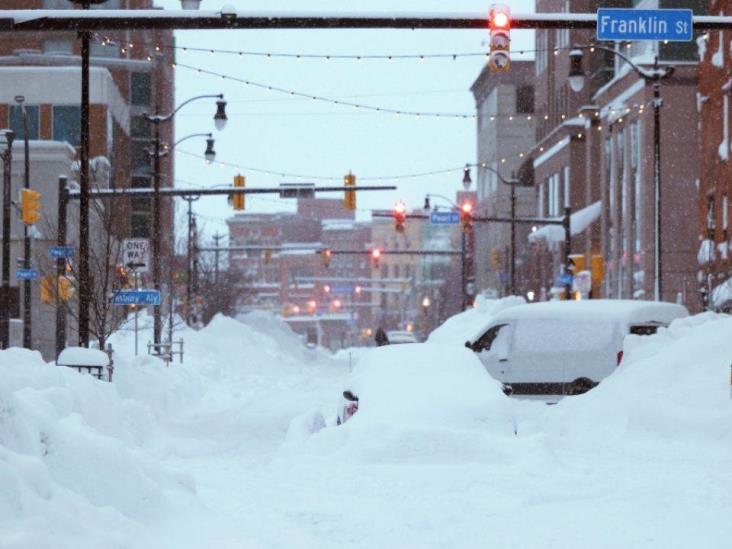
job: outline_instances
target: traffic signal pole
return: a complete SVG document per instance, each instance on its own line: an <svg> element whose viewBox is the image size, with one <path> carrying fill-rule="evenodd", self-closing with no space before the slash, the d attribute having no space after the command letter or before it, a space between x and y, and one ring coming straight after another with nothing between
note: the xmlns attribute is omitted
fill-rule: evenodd
<svg viewBox="0 0 732 549"><path fill-rule="evenodd" d="M23 283L24 306L23 311L23 347L30 350L32 346L32 322L31 309L32 305L31 280L26 278ZM24 103L21 103L24 133L24 189L30 189L30 183L29 174L30 170L28 121L27 110ZM24 223L24 252L23 265L25 269L31 269L31 241L29 235L28 225Z"/></svg>
<svg viewBox="0 0 732 549"><path fill-rule="evenodd" d="M4 350L9 347L10 284L10 262L11 210L11 180L12 146L15 134L11 131L5 131L6 149L2 152L3 166L3 189L2 194L3 198L2 251L2 293L0 297L0 345Z"/></svg>

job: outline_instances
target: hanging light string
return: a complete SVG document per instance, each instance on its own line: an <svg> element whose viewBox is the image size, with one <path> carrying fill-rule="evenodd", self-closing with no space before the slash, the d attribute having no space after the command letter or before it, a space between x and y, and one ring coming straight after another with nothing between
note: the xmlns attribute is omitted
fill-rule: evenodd
<svg viewBox="0 0 732 549"><path fill-rule="evenodd" d="M367 112L383 114L392 114L397 116L457 119L475 119L479 116L474 113L454 113L430 111L420 111L404 110L367 104L315 95L295 90L269 85L203 68L185 64L172 64L179 67L227 80L243 84L243 85L300 98L343 107L348 107ZM537 117L533 114L494 115L480 115L484 121L506 120L510 121L519 120L531 121ZM564 121L572 116L567 114L563 114L559 117ZM545 115L543 120L549 120L549 116ZM616 109L611 109L607 112L614 112Z"/></svg>
<svg viewBox="0 0 732 549"><path fill-rule="evenodd" d="M343 176L306 174L274 170L251 166L216 159L211 163L218 165L239 170L246 172L259 173L264 175L308 181L342 181ZM442 175L461 173L465 170L465 165L420 172L394 175L360 176L357 180L374 182L411 180ZM598 110L592 117L588 117L581 113L574 117L579 120L600 119L608 113L614 113L618 115L614 123L622 123L624 117L635 114L640 117L647 112L646 108L652 105L652 100L644 103L638 103L626 107L603 110L602 115ZM545 146L538 146L511 156L507 156L488 161L482 161L468 164L472 166L484 167L494 164L502 165L512 160L524 159L530 156L533 149L540 154L545 151ZM182 149L175 149L175 153L198 159L206 159L203 155L198 154ZM584 137L587 128L578 128L575 137L580 138ZM592 128L600 132L604 127L600 124Z"/></svg>
<svg viewBox="0 0 732 549"><path fill-rule="evenodd" d="M120 52L124 54L131 50L143 48L154 49L157 53L166 50L179 51L185 53L200 53L230 55L271 59L322 60L326 61L335 60L368 61L374 60L383 61L412 60L424 61L432 59L445 60L455 60L464 58L489 57L489 52L459 52L391 54L341 54L282 52L212 48L193 46L187 46L142 42L127 42L119 44L109 36L101 36L95 33L95 38L102 46L117 46ZM550 52L557 56L560 51L568 51L573 48L568 47L540 48L524 48L511 51L512 55L524 55L532 53Z"/></svg>

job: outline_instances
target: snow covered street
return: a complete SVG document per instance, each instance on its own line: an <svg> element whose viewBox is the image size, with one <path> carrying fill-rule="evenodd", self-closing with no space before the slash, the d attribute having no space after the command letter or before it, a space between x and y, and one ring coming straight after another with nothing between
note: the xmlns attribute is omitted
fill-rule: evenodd
<svg viewBox="0 0 732 549"><path fill-rule="evenodd" d="M729 392L730 334L732 318L708 313L679 321L652 337L628 336L624 366L592 392L547 406L539 402L506 399L497 385L486 417L473 422L455 414L442 421L431 421L442 410L468 410L465 393L454 394L455 402L438 401L422 421L419 413L398 415L384 422L384 406L403 411L424 405L424 395L406 395L402 403L382 399L379 415L363 410L345 425L333 426L341 392L352 376L345 352L334 357L321 350L306 349L288 329L263 313L239 321L220 317L200 332L186 331L186 362L167 368L151 357L132 358L131 333L116 335L117 366L113 385L43 363L37 354L12 348L0 355L0 548L75 547L489 547L728 547L732 538L732 403ZM438 358L446 346L402 346L398 352L420 356L422 347ZM320 412L329 426L310 434Z"/></svg>

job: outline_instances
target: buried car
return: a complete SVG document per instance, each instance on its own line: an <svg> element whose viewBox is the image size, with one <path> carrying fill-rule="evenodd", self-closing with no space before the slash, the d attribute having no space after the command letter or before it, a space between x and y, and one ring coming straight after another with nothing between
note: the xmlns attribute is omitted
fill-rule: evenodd
<svg viewBox="0 0 732 549"><path fill-rule="evenodd" d="M513 432L513 416L509 413L510 401L503 393L501 384L491 377L474 354L460 347L438 344L417 343L409 345L386 346L372 349L362 356L346 386L338 413L337 424L352 421L393 424L393 423L440 426L464 426L475 422L484 425L497 424L501 431Z"/></svg>
<svg viewBox="0 0 732 549"><path fill-rule="evenodd" d="M623 340L627 334L651 335L674 320L689 315L683 306L671 303L623 300L589 300L548 302L516 306L498 313L480 336L464 344L478 356L491 376L503 383L507 392L517 395L573 395L587 392L621 365L623 354Z"/></svg>

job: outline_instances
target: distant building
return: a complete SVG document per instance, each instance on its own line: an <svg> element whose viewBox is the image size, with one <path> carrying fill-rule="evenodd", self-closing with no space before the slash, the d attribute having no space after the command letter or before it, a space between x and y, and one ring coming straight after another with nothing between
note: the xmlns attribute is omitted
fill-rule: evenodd
<svg viewBox="0 0 732 549"><path fill-rule="evenodd" d="M511 210L511 187L502 183L496 172L505 180L510 180L525 160L535 141L535 121L534 112L535 78L533 61L513 61L509 72L503 73L491 72L487 64L471 87L476 102L477 118L477 182L477 199L476 212L484 216L509 217ZM478 290L492 289L501 294L508 292L510 231L510 225L501 223L476 223L475 228L475 276ZM529 225L516 225L517 292L523 293L523 264L527 261ZM535 214L535 189L517 186L516 191L516 215L525 217Z"/></svg>

